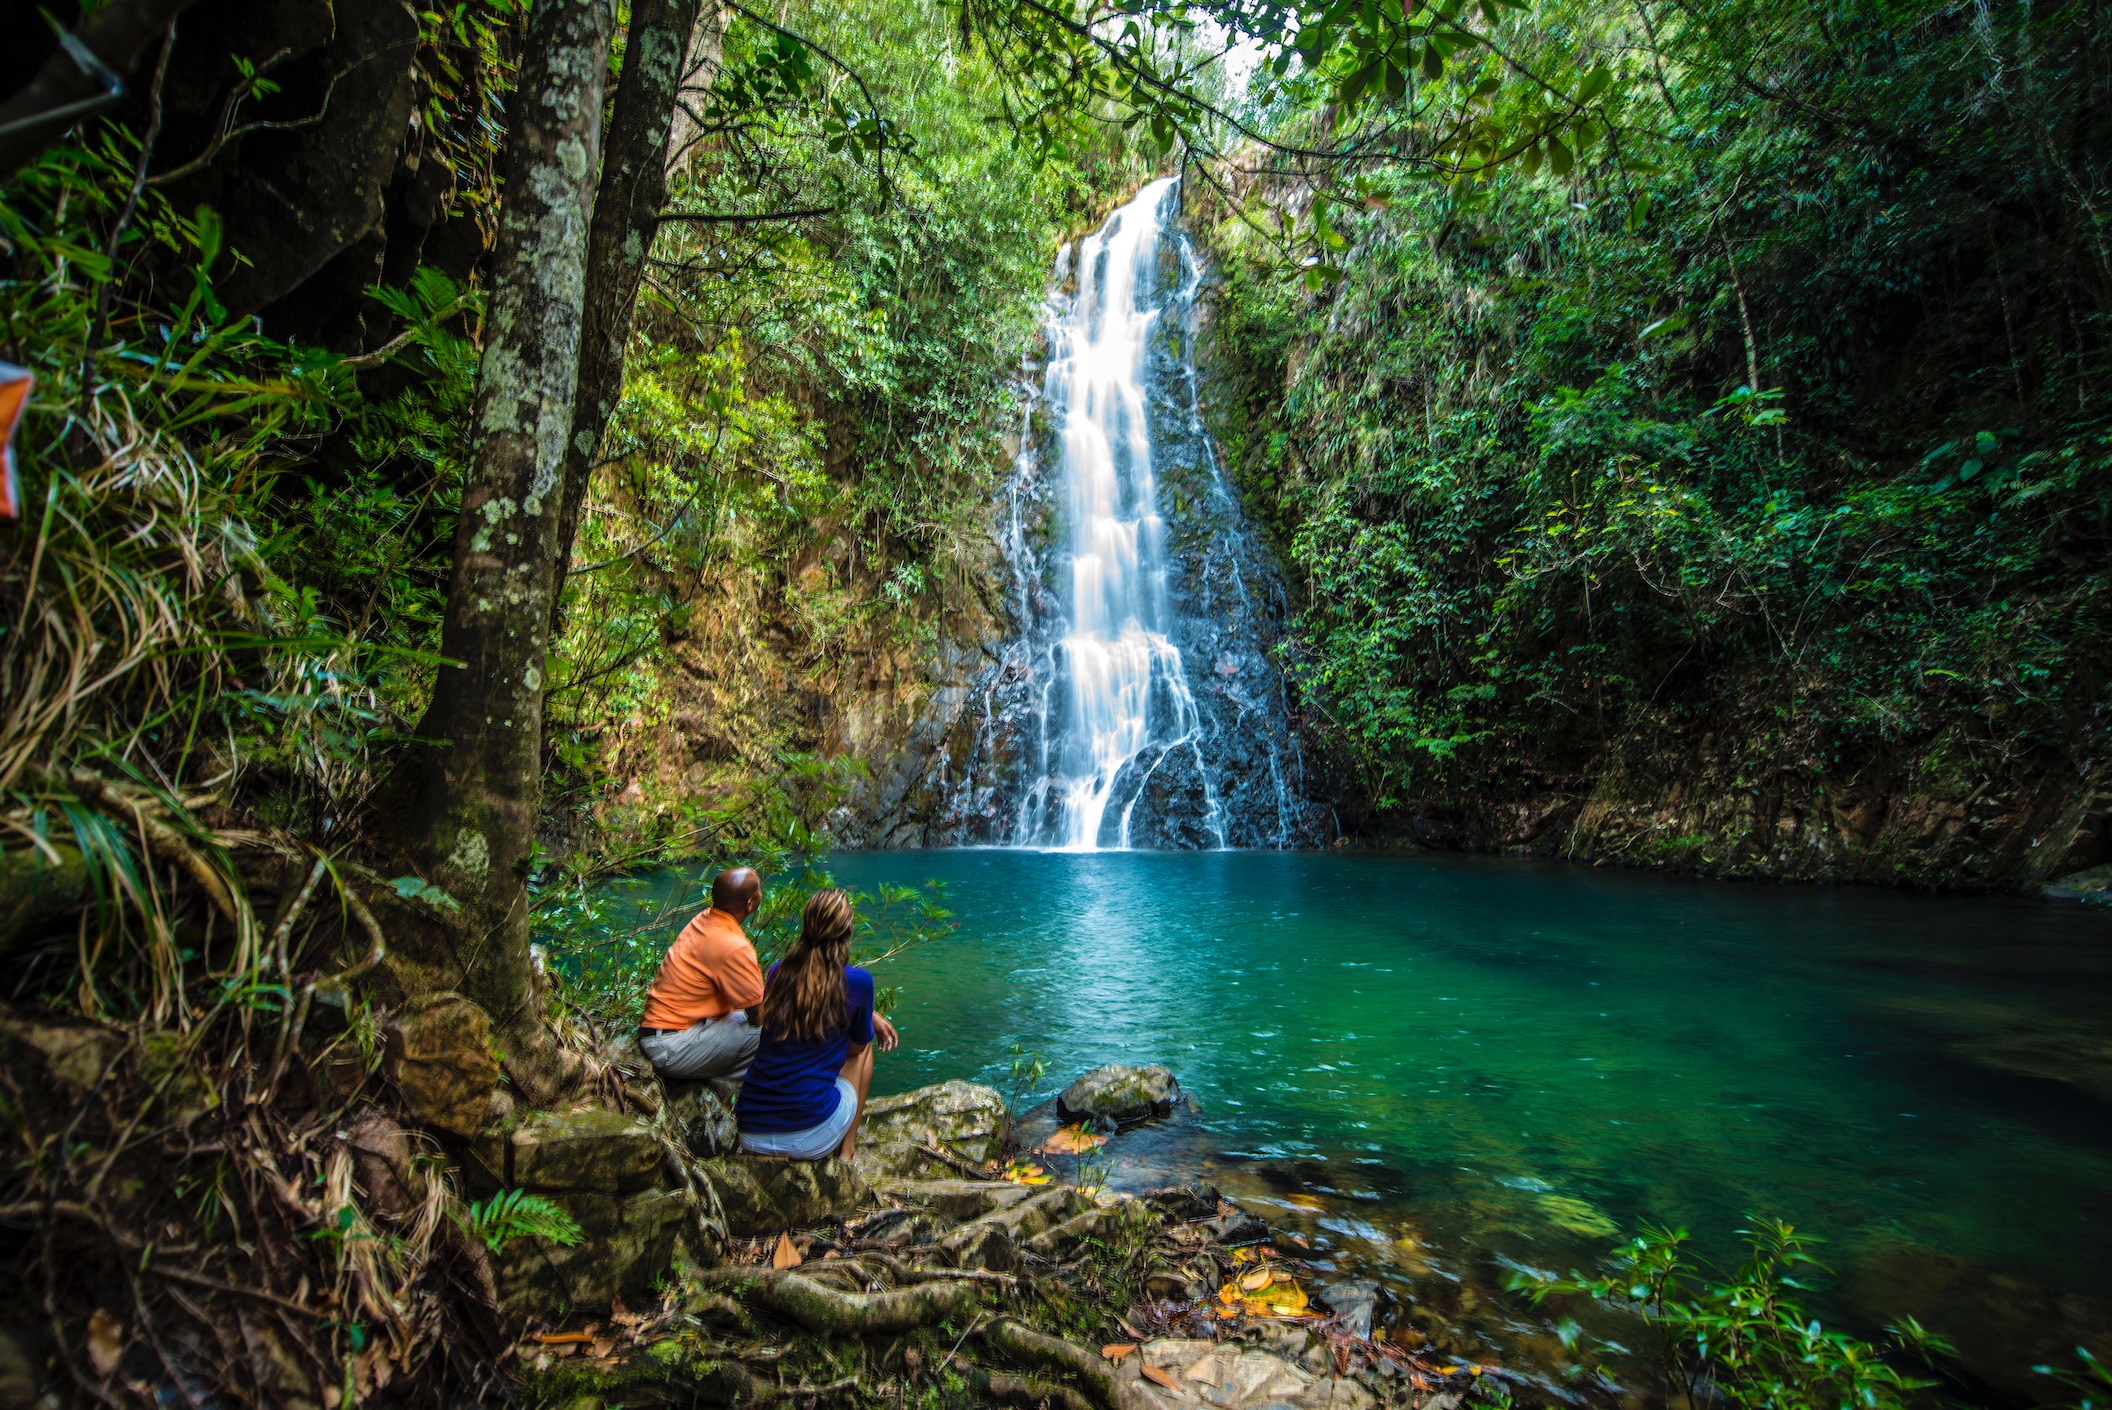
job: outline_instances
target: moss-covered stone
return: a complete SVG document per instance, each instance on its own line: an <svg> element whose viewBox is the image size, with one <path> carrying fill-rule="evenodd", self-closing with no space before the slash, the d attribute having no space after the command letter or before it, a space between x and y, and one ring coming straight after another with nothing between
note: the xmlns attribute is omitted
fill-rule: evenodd
<svg viewBox="0 0 2112 1410"><path fill-rule="evenodd" d="M711 1182L726 1215L729 1232L738 1237L758 1237L853 1214L873 1204L872 1192L853 1164L834 1157L818 1162L738 1155L699 1162L692 1168Z"/></svg>
<svg viewBox="0 0 2112 1410"><path fill-rule="evenodd" d="M471 1137L486 1120L500 1073L491 1046L491 1022L482 1008L458 994L443 992L422 995L412 1000L387 1024L385 1073L411 1111L425 1125L461 1137Z"/></svg>
<svg viewBox="0 0 2112 1410"><path fill-rule="evenodd" d="M1168 1116L1183 1096L1172 1071L1161 1065L1132 1066L1111 1063L1081 1075L1060 1093L1056 1101L1059 1119L1066 1123L1103 1119L1127 1125Z"/></svg>
<svg viewBox="0 0 2112 1410"><path fill-rule="evenodd" d="M869 1102L861 1125L860 1144L881 1147L898 1144L934 1144L975 1165L999 1155L1010 1130L1009 1114L1002 1096L992 1088L956 1079Z"/></svg>
<svg viewBox="0 0 2112 1410"><path fill-rule="evenodd" d="M666 1151L652 1126L635 1116L598 1108L569 1112L535 1112L520 1120L508 1139L506 1180L516 1187L540 1191L589 1191L623 1195L669 1183Z"/></svg>
<svg viewBox="0 0 2112 1410"><path fill-rule="evenodd" d="M688 1192L654 1189L622 1197L592 1192L565 1192L547 1196L580 1223L584 1237L578 1245L566 1249L541 1239L517 1239L492 1259L503 1306L511 1318L555 1321L579 1312L605 1313L615 1296L637 1306L651 1299L655 1283L673 1261L678 1237L696 1221L696 1201Z"/></svg>

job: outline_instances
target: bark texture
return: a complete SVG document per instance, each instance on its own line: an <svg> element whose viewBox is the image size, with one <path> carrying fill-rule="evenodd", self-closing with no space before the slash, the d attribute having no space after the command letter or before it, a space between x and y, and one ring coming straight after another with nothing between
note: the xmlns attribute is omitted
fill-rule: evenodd
<svg viewBox="0 0 2112 1410"><path fill-rule="evenodd" d="M545 658L564 455L576 386L589 214L595 184L611 23L606 0L543 0L532 9L508 137L503 200L474 420L475 450L458 521L442 651L455 664L442 668L420 736L438 744L408 760L395 825L410 864L454 902L461 990L489 1010L502 1034L526 1032L536 1016L524 885L537 816Z"/></svg>
<svg viewBox="0 0 2112 1410"><path fill-rule="evenodd" d="M693 32L700 30L697 0L634 0L624 65L613 107L599 192L595 203L587 256L587 280L573 430L566 444L552 617L555 626L579 518L603 435L622 394L625 353L646 258L650 252L666 196L666 164L671 124Z"/></svg>

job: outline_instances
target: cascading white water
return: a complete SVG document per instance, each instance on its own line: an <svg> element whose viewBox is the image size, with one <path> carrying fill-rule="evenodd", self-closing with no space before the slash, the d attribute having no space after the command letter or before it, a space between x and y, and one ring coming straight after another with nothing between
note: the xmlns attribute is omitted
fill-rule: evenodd
<svg viewBox="0 0 2112 1410"><path fill-rule="evenodd" d="M1154 481L1145 375L1151 339L1160 314L1157 287L1162 218L1174 181L1152 181L1079 245L1074 296L1067 311L1052 321L1042 402L1059 428L1057 482L1069 540L1064 600L1068 631L1061 641L1056 735L1043 741L1043 774L1025 796L1020 836L1038 844L1081 850L1130 845L1130 820L1143 780L1122 778L1134 764L1154 768L1173 750L1198 751L1202 722L1180 652L1169 635L1165 533ZM1107 815L1121 780L1127 801L1112 821ZM1222 827L1206 824L1222 846Z"/></svg>

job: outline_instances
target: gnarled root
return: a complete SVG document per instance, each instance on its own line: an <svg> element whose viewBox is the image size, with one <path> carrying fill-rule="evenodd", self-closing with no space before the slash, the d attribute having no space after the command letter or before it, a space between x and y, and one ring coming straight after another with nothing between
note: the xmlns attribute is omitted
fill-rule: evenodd
<svg viewBox="0 0 2112 1410"><path fill-rule="evenodd" d="M983 1326L982 1335L987 1344L1019 1360L1037 1363L1073 1373L1104 1410L1153 1410L1139 1384L1122 1376L1115 1366L1089 1348L1038 1331L1009 1318L999 1318Z"/></svg>
<svg viewBox="0 0 2112 1410"><path fill-rule="evenodd" d="M1075 1389L1061 1384L1003 1372L986 1371L979 1368L967 1368L968 1381L988 1399L1032 1407L1046 1406L1051 1410L1095 1410L1093 1403Z"/></svg>
<svg viewBox="0 0 2112 1410"><path fill-rule="evenodd" d="M1089 1209L1031 1238L1023 1247L1029 1252L1044 1257L1054 1257L1070 1246L1084 1239L1101 1234L1119 1221L1122 1209L1119 1204Z"/></svg>
<svg viewBox="0 0 2112 1410"><path fill-rule="evenodd" d="M811 1331L840 1335L871 1335L890 1334L973 1314L980 1302L973 1284L952 1281L930 1282L885 1292L863 1293L838 1290L797 1272L740 1268L711 1269L706 1285L733 1287L744 1301L792 1320Z"/></svg>

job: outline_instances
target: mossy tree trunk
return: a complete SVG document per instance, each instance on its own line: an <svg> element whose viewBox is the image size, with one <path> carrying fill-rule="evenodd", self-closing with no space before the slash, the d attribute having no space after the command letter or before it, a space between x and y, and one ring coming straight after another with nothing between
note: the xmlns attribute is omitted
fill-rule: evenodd
<svg viewBox="0 0 2112 1410"><path fill-rule="evenodd" d="M538 0L530 14L517 92L511 100L501 209L473 424L475 447L460 509L441 645L446 657L420 737L433 742L405 760L390 826L413 869L454 899L453 950L440 969L491 1013L511 1053L522 1053L539 1017L529 956L525 885L537 823L545 665L565 454L577 384L589 221L599 159L611 23L608 0Z"/></svg>
<svg viewBox="0 0 2112 1410"><path fill-rule="evenodd" d="M625 356L645 261L650 252L666 197L670 132L679 93L691 64L692 35L717 36L716 2L707 23L699 23L699 0L633 0L622 76L613 106L602 178L590 232L578 389L572 432L566 443L552 610L554 628L580 516L603 435L621 397ZM689 77L690 86L710 83L712 71ZM704 62L715 73L718 52L714 44Z"/></svg>

